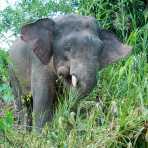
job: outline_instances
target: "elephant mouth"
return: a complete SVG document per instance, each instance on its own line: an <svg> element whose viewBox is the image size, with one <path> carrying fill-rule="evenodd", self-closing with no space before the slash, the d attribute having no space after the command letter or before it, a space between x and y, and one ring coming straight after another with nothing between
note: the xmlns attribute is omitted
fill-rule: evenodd
<svg viewBox="0 0 148 148"><path fill-rule="evenodd" d="M65 82L69 85L71 85L71 81L72 79L71 75L68 75L64 77Z"/></svg>
<svg viewBox="0 0 148 148"><path fill-rule="evenodd" d="M60 79L64 79L64 81L66 84L66 85L74 87L77 87L78 85L78 80L76 76L77 75L71 74L73 75L67 74L69 75L63 76L65 77L61 76Z"/></svg>

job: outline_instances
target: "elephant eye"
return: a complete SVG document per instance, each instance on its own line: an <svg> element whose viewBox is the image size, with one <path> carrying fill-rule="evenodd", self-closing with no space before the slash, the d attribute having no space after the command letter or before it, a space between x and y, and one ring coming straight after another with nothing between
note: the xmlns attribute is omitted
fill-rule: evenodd
<svg viewBox="0 0 148 148"><path fill-rule="evenodd" d="M66 42L64 46L64 50L66 51L70 51L71 49L71 43L67 42Z"/></svg>

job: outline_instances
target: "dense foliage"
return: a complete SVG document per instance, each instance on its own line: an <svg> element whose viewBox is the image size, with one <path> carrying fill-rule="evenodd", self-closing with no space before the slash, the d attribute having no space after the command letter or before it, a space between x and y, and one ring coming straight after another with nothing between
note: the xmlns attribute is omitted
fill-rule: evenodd
<svg viewBox="0 0 148 148"><path fill-rule="evenodd" d="M3 101L1 100L8 102L12 100L13 99L11 91L9 84L8 77L8 67L7 69L8 65L8 53L1 49L0 50L0 101Z"/></svg>
<svg viewBox="0 0 148 148"><path fill-rule="evenodd" d="M2 33L11 30L18 34L20 26L24 23L38 18L50 16L61 13L76 13L84 15L92 15L98 20L98 24L104 28L111 30L123 41L129 44L133 47L133 51L127 59L122 60L115 64L109 66L98 73L98 84L92 93L86 98L76 102L76 95L66 92L65 95L59 97L59 101L53 121L49 129L45 127L43 134L38 136L33 132L29 134L23 131L19 132L16 129L5 133L5 137L2 146L23 147L102 147L130 147L144 148L148 147L148 65L147 61L148 43L148 11L144 2L145 1L133 0L66 0L68 1L61 0L57 1L53 0L46 1L36 0L21 0L23 1L18 1L15 7L8 6L4 11L0 12L0 32ZM6 66L7 60L7 54L0 50L0 91L7 83L7 70ZM7 116L12 122L11 115L8 114L0 123L6 123ZM3 96L10 92L4 90ZM8 124L13 125L8 122Z"/></svg>

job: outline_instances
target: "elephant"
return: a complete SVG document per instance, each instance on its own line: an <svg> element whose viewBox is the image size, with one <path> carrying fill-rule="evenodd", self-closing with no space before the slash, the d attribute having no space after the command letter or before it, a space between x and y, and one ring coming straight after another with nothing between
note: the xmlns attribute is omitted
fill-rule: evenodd
<svg viewBox="0 0 148 148"><path fill-rule="evenodd" d="M44 18L37 20L34 22L23 25L20 32L20 36L16 40L9 51L11 62L9 67L10 71L10 80L16 100L16 106L18 106L18 110L22 109L21 97L26 95L31 92L33 101L32 102L32 108L28 112L28 117L31 116L32 111L34 115L34 119L35 127L37 127L37 131L41 132L41 131L45 124L52 120L53 114L53 102L56 98L56 80L61 76L64 80L65 84L69 87L75 88L78 92L79 96L86 96L95 86L97 81L96 76L96 72L101 69L110 64L126 56L130 53L132 48L129 46L120 42L114 34L109 31L102 29L98 26L95 18L90 16L82 16L74 14L68 15L61 15L54 18Z"/></svg>

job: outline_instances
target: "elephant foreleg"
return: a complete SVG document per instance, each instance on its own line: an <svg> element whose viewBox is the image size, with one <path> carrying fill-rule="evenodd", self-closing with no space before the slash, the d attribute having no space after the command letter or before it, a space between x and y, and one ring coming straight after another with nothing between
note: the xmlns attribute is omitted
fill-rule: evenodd
<svg viewBox="0 0 148 148"><path fill-rule="evenodd" d="M15 98L14 102L16 113L16 120L18 124L24 123L23 122L23 107L21 98L22 94L22 89L20 85L19 80L16 78L15 73L13 69L13 67L10 63L8 66L9 76L10 85L12 89L12 92Z"/></svg>
<svg viewBox="0 0 148 148"><path fill-rule="evenodd" d="M53 114L52 108L53 104L53 100L55 96L55 77L53 73L54 72L49 71L49 67L47 66L43 66L39 67L35 66L33 67L32 68L32 74L31 83L31 87L33 94L33 114L35 118L35 126L39 132L40 132L44 125L49 121L51 121L52 117L52 112Z"/></svg>

